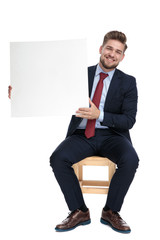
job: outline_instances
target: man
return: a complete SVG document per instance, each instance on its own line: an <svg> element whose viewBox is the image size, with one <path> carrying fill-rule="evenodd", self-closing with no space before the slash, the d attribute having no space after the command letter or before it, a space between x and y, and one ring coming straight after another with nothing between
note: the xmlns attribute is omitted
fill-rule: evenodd
<svg viewBox="0 0 160 240"><path fill-rule="evenodd" d="M73 164L78 162L87 157L96 155L108 158L117 165L117 170L112 178L106 203L102 211L101 223L111 226L113 230L124 233L129 233L131 230L125 221L120 217L119 212L122 206L125 196L134 177L138 164L139 160L131 142L129 131L133 126L136 120L137 104L137 91L135 78L122 72L116 68L123 59L125 51L127 47L125 34L117 31L113 31L106 34L102 45L99 50L100 56L99 64L88 68L89 100L90 108L79 108L76 113L76 116L72 116L66 139L59 145L50 158L50 164L63 193L67 204L71 212L69 216L60 224L55 227L56 231L66 231L71 230L80 225L85 225L91 223L89 210L86 206L83 197L77 178L72 167Z"/></svg>

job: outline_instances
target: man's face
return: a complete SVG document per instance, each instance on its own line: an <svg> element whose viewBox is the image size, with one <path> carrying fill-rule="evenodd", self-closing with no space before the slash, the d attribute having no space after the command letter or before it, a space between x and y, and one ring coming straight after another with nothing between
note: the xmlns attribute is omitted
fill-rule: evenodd
<svg viewBox="0 0 160 240"><path fill-rule="evenodd" d="M119 62L123 60L124 56L124 44L123 44L117 40L108 40L108 41L105 45L100 47L99 52L101 54L100 59L100 63L99 63L101 67L104 71L110 71L116 68L119 64Z"/></svg>

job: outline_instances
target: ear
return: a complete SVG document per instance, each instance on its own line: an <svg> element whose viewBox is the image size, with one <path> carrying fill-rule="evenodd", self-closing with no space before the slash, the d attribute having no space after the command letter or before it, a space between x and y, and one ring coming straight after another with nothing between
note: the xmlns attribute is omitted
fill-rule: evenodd
<svg viewBox="0 0 160 240"><path fill-rule="evenodd" d="M102 50L103 46L100 46L99 51L100 55L102 52Z"/></svg>
<svg viewBox="0 0 160 240"><path fill-rule="evenodd" d="M120 61L122 61L124 59L125 55L124 53Z"/></svg>

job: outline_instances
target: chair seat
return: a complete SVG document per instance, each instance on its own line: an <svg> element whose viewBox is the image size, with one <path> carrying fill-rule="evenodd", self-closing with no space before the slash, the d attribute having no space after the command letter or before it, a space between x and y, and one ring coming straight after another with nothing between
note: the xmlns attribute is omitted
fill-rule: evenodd
<svg viewBox="0 0 160 240"><path fill-rule="evenodd" d="M82 191L82 193L86 193L103 194L107 194L109 189L109 187L113 174L115 173L116 165L111 161L107 158L96 156L91 156L93 157L88 157L77 163L72 166L79 181ZM83 166L108 166L108 174L109 178L108 181L94 180L84 180L83 177Z"/></svg>

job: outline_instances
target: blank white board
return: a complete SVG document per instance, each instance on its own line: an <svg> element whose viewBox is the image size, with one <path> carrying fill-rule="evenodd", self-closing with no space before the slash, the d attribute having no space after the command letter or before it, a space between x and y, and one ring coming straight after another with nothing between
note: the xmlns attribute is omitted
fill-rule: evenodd
<svg viewBox="0 0 160 240"><path fill-rule="evenodd" d="M78 39L76 40L46 41L44 42L10 42L10 71L12 91L11 104L11 116L16 117L46 116L63 115L70 115L75 114L75 111L80 107L89 107L88 92L88 86L86 46L86 40L82 39Z"/></svg>

